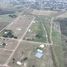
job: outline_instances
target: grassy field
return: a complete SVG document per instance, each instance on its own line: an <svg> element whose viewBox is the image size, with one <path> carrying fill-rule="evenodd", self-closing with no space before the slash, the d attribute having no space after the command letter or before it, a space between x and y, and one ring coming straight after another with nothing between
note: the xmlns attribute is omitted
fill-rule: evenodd
<svg viewBox="0 0 67 67"><path fill-rule="evenodd" d="M46 42L46 33L43 28L41 22L42 21L37 20L37 21L33 27L32 26L32 31L35 32L35 33L40 35L42 37L40 38L36 38L35 41L40 41L38 42L42 41L40 42ZM36 21L36 20L35 19L35 21Z"/></svg>
<svg viewBox="0 0 67 67"><path fill-rule="evenodd" d="M0 22L8 22L12 20L13 19L9 17L8 14L6 15L0 15Z"/></svg>
<svg viewBox="0 0 67 67"><path fill-rule="evenodd" d="M64 67L67 67L67 59L66 61L67 57L67 42L66 44L67 39L66 34L67 36L67 30L66 32L67 28L67 12L62 15L58 17L57 17L56 21L59 23L60 23L61 32L61 36L62 44L61 44L63 48L64 58L63 56L64 62ZM62 63L60 64L62 65ZM62 57L61 56L61 58L62 58ZM61 67L62 67L63 66L61 66Z"/></svg>
<svg viewBox="0 0 67 67"><path fill-rule="evenodd" d="M61 39L61 33L59 32L57 32L53 27L52 32L52 36L53 44L52 48L54 59L56 61L53 61L57 64L56 65L55 67L57 66L58 67L64 67L63 58L63 51Z"/></svg>
<svg viewBox="0 0 67 67"><path fill-rule="evenodd" d="M47 32L48 38L48 42L50 42L50 27L51 25L50 24L52 16L40 16L36 18L38 19L37 20L41 22L41 24L42 22Z"/></svg>
<svg viewBox="0 0 67 67"><path fill-rule="evenodd" d="M9 22L13 20L15 18L9 17L9 15L13 15L13 14L17 16L19 15L19 12L16 12L12 14L8 14L0 15L0 22Z"/></svg>

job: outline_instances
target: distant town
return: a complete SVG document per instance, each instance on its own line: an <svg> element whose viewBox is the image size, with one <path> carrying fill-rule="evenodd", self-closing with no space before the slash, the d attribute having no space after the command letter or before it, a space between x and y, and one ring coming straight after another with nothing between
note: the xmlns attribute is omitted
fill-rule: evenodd
<svg viewBox="0 0 67 67"><path fill-rule="evenodd" d="M10 6L15 5L19 5L19 8L21 5L25 5L22 7L26 6L24 7L28 7L40 10L40 9L45 10L67 10L67 1L65 0L7 0L7 3L6 0L0 0L0 7L2 7L4 3L5 7L9 5L7 4L10 4Z"/></svg>

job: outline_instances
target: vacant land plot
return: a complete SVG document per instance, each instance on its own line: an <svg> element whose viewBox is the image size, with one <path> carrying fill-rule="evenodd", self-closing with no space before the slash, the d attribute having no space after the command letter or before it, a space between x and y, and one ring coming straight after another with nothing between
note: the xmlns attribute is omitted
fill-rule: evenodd
<svg viewBox="0 0 67 67"><path fill-rule="evenodd" d="M3 39L5 40L1 39L0 38L0 43L1 41L7 44L6 45L6 46L2 48L0 48L0 64L5 64L5 63L11 54L12 52L15 48L17 44L17 41L8 39ZM0 44L0 46L1 46L1 45Z"/></svg>
<svg viewBox="0 0 67 67"><path fill-rule="evenodd" d="M11 51L14 50L18 42L18 41L15 40L5 39L4 43L5 42L7 44L5 48L6 49Z"/></svg>
<svg viewBox="0 0 67 67"><path fill-rule="evenodd" d="M38 10L33 10L32 14L34 15L38 15L47 16L53 16L59 12L55 11L50 11Z"/></svg>
<svg viewBox="0 0 67 67"><path fill-rule="evenodd" d="M5 26L9 24L8 22L0 22L0 30L2 30Z"/></svg>
<svg viewBox="0 0 67 67"><path fill-rule="evenodd" d="M11 25L5 28L5 29L10 30L12 30L15 36L17 36L17 38L20 38L24 33L31 21L32 21L33 17L27 16L23 15L25 16L21 16L19 19L19 20L13 22L16 22ZM2 34L4 30L0 33ZM1 36L2 36L2 35L1 34Z"/></svg>
<svg viewBox="0 0 67 67"><path fill-rule="evenodd" d="M17 40L7 39L8 38L4 39L6 38L0 38L0 42L5 43L6 43L5 50L13 51L15 48L18 42Z"/></svg>
<svg viewBox="0 0 67 67"><path fill-rule="evenodd" d="M20 14L20 12L16 12L12 14L10 14L0 15L0 31L2 29L9 24ZM14 16L12 15L17 16L15 17L10 17L10 15Z"/></svg>
<svg viewBox="0 0 67 67"><path fill-rule="evenodd" d="M1 56L0 58L0 60L2 60L2 61L0 61L0 64L5 64L7 62L8 59L11 55L13 51L14 51L18 43L19 39L3 38L2 36L0 39L2 43L6 43L5 47L2 48L0 48L2 52L0 52L1 55L0 56ZM18 38L20 37L21 38L21 37L25 32L27 30L27 28L31 22L32 21L33 17L30 18L30 16L25 16L25 15L24 16L20 17L20 19L11 25L7 26L5 29L9 29L12 30L15 33L16 32L16 35L18 36ZM6 54L5 53L4 51L8 51L8 52L6 52ZM3 53L3 56L2 56L2 53ZM4 30L1 33L2 33ZM25 19L25 20L24 20ZM23 29L22 29L23 28ZM20 43L20 42L19 42ZM4 53L3 52L4 52ZM6 54L7 54L7 55ZM2 59L3 59L3 60Z"/></svg>
<svg viewBox="0 0 67 67"><path fill-rule="evenodd" d="M11 18L7 15L0 15L0 30L10 23L12 22L13 18Z"/></svg>
<svg viewBox="0 0 67 67"><path fill-rule="evenodd" d="M4 64L5 63L12 52L7 50L4 50L0 49L0 64Z"/></svg>
<svg viewBox="0 0 67 67"><path fill-rule="evenodd" d="M9 17L9 14L5 14L7 15L0 15L0 23L1 21L4 22L9 22L14 18Z"/></svg>
<svg viewBox="0 0 67 67"><path fill-rule="evenodd" d="M9 63L8 65L12 67L19 67L24 66L24 63L28 64L27 65L27 67L32 67L30 66L35 65L37 67L46 67L44 66L49 67L48 65L49 65L51 61L52 63L52 60L50 60L51 56L50 57L49 50L48 51L49 47L44 46L46 47L42 50L44 50L44 55L40 58L35 57L35 55L37 47L38 47L42 44L38 44L34 42L34 43L29 42L25 41L24 40L21 44L20 42L20 45L15 53L13 57ZM23 65L19 65L18 66L17 61L21 61L22 58L23 60L23 57L27 57L28 59L26 61L22 61L22 64ZM13 58L15 58L15 63L13 63ZM44 43L44 45L45 45L45 44ZM52 67L52 66L51 65L51 67Z"/></svg>

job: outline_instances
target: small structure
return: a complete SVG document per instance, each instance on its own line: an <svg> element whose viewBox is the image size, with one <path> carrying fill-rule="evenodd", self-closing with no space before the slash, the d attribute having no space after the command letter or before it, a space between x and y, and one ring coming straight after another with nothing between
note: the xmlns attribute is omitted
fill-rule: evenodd
<svg viewBox="0 0 67 67"><path fill-rule="evenodd" d="M19 65L21 65L23 64L19 61L17 61L18 66Z"/></svg>
<svg viewBox="0 0 67 67"><path fill-rule="evenodd" d="M1 48L6 46L6 43L0 43L0 46Z"/></svg>
<svg viewBox="0 0 67 67"><path fill-rule="evenodd" d="M37 58L41 58L44 54L42 49L38 48L37 49L35 55Z"/></svg>
<svg viewBox="0 0 67 67"><path fill-rule="evenodd" d="M11 59L14 61L11 63L15 63L15 58Z"/></svg>
<svg viewBox="0 0 67 67"><path fill-rule="evenodd" d="M12 31L10 30L4 30L3 35L3 37L7 37L12 38L14 36Z"/></svg>
<svg viewBox="0 0 67 67"><path fill-rule="evenodd" d="M17 61L18 66L19 65L23 65L21 64L27 60L29 58L25 57L19 61Z"/></svg>
<svg viewBox="0 0 67 67"><path fill-rule="evenodd" d="M30 28L28 31L28 32L32 32Z"/></svg>
<svg viewBox="0 0 67 67"><path fill-rule="evenodd" d="M37 58L41 58L44 54L43 47L44 49L44 44L42 44L38 47L37 47L35 55Z"/></svg>
<svg viewBox="0 0 67 67"><path fill-rule="evenodd" d="M38 58L41 58L43 55L43 53L39 52L38 52L34 55Z"/></svg>
<svg viewBox="0 0 67 67"><path fill-rule="evenodd" d="M12 30L4 30L3 35L3 37L9 38L13 38L17 39L17 36L13 36L15 35L13 34Z"/></svg>
<svg viewBox="0 0 67 67"><path fill-rule="evenodd" d="M43 48L44 48L44 44L42 44L38 47Z"/></svg>

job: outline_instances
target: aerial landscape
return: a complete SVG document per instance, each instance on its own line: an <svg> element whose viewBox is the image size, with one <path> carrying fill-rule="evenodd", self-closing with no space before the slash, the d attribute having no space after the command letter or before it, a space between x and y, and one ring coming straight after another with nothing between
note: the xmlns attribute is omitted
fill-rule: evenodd
<svg viewBox="0 0 67 67"><path fill-rule="evenodd" d="M0 0L0 67L67 67L67 2L66 0L62 1L64 0Z"/></svg>

